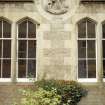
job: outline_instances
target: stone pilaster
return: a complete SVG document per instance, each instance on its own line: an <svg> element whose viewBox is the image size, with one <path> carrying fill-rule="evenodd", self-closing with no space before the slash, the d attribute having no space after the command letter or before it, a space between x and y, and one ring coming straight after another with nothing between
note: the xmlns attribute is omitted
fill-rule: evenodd
<svg viewBox="0 0 105 105"><path fill-rule="evenodd" d="M96 35L97 41L96 39L97 50L96 48L97 52L96 50L97 54L96 52L97 56L96 54L97 58L97 68L96 66L97 70L96 73L97 71L97 79L99 83L102 83L103 81L103 73L102 60L102 27L101 23L98 23L97 26L96 31Z"/></svg>
<svg viewBox="0 0 105 105"><path fill-rule="evenodd" d="M16 50L17 52L16 48L18 48L16 46L17 42L16 44L17 40L16 29L16 23L13 22L12 25L12 35L11 36L13 37L11 38L15 40L12 40L12 41L11 45L12 43L11 48L12 49L11 52L12 52L11 55L12 60L11 65L11 74L12 72L11 76L13 78L11 78L13 83L16 82L16 64L17 60L16 57L17 59L16 54Z"/></svg>

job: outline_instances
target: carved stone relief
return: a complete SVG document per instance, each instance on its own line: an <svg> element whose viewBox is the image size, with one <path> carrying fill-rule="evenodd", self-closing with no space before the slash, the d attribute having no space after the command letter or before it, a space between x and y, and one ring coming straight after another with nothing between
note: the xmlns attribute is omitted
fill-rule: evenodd
<svg viewBox="0 0 105 105"><path fill-rule="evenodd" d="M49 20L50 20L50 21L55 23L56 22L61 22L62 20L62 22L66 20L75 14L78 9L80 0L36 0L36 7L37 9L43 17ZM52 21L53 20L55 21Z"/></svg>
<svg viewBox="0 0 105 105"><path fill-rule="evenodd" d="M68 7L66 1L68 0L49 0L46 2L45 9L46 11L53 14L57 15L66 13L68 11Z"/></svg>

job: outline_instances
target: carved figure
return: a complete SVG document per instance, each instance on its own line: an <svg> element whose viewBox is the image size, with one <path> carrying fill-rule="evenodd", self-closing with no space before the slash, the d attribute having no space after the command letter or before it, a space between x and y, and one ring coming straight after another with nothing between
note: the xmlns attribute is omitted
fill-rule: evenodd
<svg viewBox="0 0 105 105"><path fill-rule="evenodd" d="M54 14L62 14L67 12L68 10L68 6L65 4L65 0L48 0L47 6L46 7L46 11L47 11Z"/></svg>

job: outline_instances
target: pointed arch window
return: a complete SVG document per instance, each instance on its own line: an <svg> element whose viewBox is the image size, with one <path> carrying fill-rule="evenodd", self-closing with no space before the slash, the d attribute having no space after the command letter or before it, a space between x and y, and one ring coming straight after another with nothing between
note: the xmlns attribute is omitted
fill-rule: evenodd
<svg viewBox="0 0 105 105"><path fill-rule="evenodd" d="M36 76L36 24L35 24L31 21L29 19L25 19L25 20L19 23L18 26L18 42L17 40L18 44L17 43L18 47L18 51L17 49L18 53L17 57L18 59L18 78L29 78L27 77L35 78Z"/></svg>
<svg viewBox="0 0 105 105"><path fill-rule="evenodd" d="M8 21L4 19L0 19L0 78L10 78L11 76L11 25Z"/></svg>
<svg viewBox="0 0 105 105"><path fill-rule="evenodd" d="M78 78L83 79L83 78L87 79L92 78L96 78L96 37L95 26L95 22L91 21L91 20L86 18L86 19L81 20L78 24Z"/></svg>

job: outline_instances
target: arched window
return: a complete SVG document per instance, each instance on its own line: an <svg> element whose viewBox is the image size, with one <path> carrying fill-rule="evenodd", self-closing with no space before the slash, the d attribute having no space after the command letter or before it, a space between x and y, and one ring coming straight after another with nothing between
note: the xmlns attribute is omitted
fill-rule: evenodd
<svg viewBox="0 0 105 105"><path fill-rule="evenodd" d="M7 21L4 19L0 19L0 78L10 78L11 76L11 24Z"/></svg>
<svg viewBox="0 0 105 105"><path fill-rule="evenodd" d="M91 78L96 78L96 38L95 40L96 36L95 27L95 22L94 22L89 19L86 18L82 20L78 23L78 78L86 78L84 79L88 78L86 79Z"/></svg>
<svg viewBox="0 0 105 105"><path fill-rule="evenodd" d="M25 20L18 24L18 51L17 49L18 53L18 58L17 56L18 60L18 78L24 78L31 77L33 78L34 77L35 79L36 75L36 24L35 24L31 21L28 19Z"/></svg>

